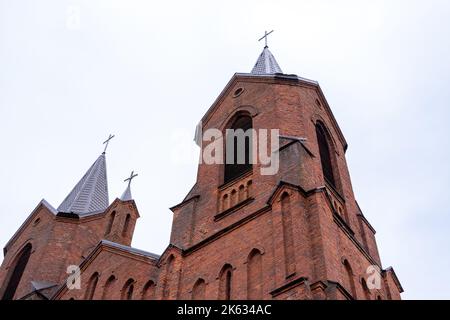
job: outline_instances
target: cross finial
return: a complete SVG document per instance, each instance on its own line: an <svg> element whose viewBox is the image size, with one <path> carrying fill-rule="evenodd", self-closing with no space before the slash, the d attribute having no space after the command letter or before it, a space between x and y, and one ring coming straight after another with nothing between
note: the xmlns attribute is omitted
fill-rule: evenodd
<svg viewBox="0 0 450 320"><path fill-rule="evenodd" d="M125 179L124 182L127 182L128 180L128 186L130 186L132 179L136 177L137 175L138 177L138 174L134 174L134 171L132 171L129 178Z"/></svg>
<svg viewBox="0 0 450 320"><path fill-rule="evenodd" d="M110 140L116 136L114 135L112 135L110 134L107 140L106 140L102 143L105 144L105 148L104 149L103 154L105 154Z"/></svg>
<svg viewBox="0 0 450 320"><path fill-rule="evenodd" d="M265 32L264 36L259 39L258 41L262 41L260 40L265 39L265 48L268 47L267 39L268 35L272 33L274 30L273 30L269 32L265 31Z"/></svg>

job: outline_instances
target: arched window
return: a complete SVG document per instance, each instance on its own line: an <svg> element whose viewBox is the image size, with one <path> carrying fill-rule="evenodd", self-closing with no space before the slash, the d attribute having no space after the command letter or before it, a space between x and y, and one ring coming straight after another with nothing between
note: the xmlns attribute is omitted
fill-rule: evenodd
<svg viewBox="0 0 450 320"><path fill-rule="evenodd" d="M230 198L230 207L232 207L236 205L238 203L237 198L237 193L235 189L233 189L230 194L231 195Z"/></svg>
<svg viewBox="0 0 450 320"><path fill-rule="evenodd" d="M99 278L99 274L100 273L96 272L90 277L85 294L85 300L92 300L96 289Z"/></svg>
<svg viewBox="0 0 450 320"><path fill-rule="evenodd" d="M219 276L219 297L218 295L219 300L231 300L232 286L232 266L228 264L226 264L222 269Z"/></svg>
<svg viewBox="0 0 450 320"><path fill-rule="evenodd" d="M205 280L200 278L201 279L198 279L194 285L192 292L192 300L204 300L205 298L205 294L206 284Z"/></svg>
<svg viewBox="0 0 450 320"><path fill-rule="evenodd" d="M170 289L171 281L173 277L174 261L175 259L173 255L170 255L168 259L167 259L165 271L166 273L163 282L163 299L169 299L170 297L171 290Z"/></svg>
<svg viewBox="0 0 450 320"><path fill-rule="evenodd" d="M249 300L258 300L262 299L262 257L261 252L257 249L253 249L250 253L248 257L247 264L247 292Z"/></svg>
<svg viewBox="0 0 450 320"><path fill-rule="evenodd" d="M286 192L284 192L281 197L281 208L282 220L283 240L285 263L285 267L286 277L292 275L295 271L295 257L293 229L292 216L290 198L289 194Z"/></svg>
<svg viewBox="0 0 450 320"><path fill-rule="evenodd" d="M156 286L154 282L155 281L149 280L145 285L142 291L142 300L151 300L155 298L155 288Z"/></svg>
<svg viewBox="0 0 450 320"><path fill-rule="evenodd" d="M222 211L224 211L229 208L229 199L228 194L225 194L222 199Z"/></svg>
<svg viewBox="0 0 450 320"><path fill-rule="evenodd" d="M362 287L364 292L365 298L366 300L370 300L371 299L370 292L365 279L363 277L361 280Z"/></svg>
<svg viewBox="0 0 450 320"><path fill-rule="evenodd" d="M356 294L356 290L354 280L354 276L353 271L348 261L348 260L345 259L343 263L346 271L348 283L352 295L355 300L357 298Z"/></svg>
<svg viewBox="0 0 450 320"><path fill-rule="evenodd" d="M111 275L106 282L104 286L103 294L102 299L104 300L111 299L111 291L112 293L114 289L114 285L116 281L116 277L113 275Z"/></svg>
<svg viewBox="0 0 450 320"><path fill-rule="evenodd" d="M106 235L110 234L112 229L113 224L115 219L116 212L114 211L113 211L110 216L109 219L107 227L105 234Z"/></svg>
<svg viewBox="0 0 450 320"><path fill-rule="evenodd" d="M9 300L13 299L25 269L30 257L32 249L32 245L28 243L21 251L19 255L15 258L13 271L10 274L9 280L4 282L8 284L7 285L3 295L2 300Z"/></svg>
<svg viewBox="0 0 450 320"><path fill-rule="evenodd" d="M238 202L241 202L245 200L246 198L245 193L245 189L244 185L240 185L239 187L238 196Z"/></svg>
<svg viewBox="0 0 450 320"><path fill-rule="evenodd" d="M131 215L129 214L128 213L125 219L124 225L123 226L122 235L125 236L127 235L128 230L131 218Z"/></svg>
<svg viewBox="0 0 450 320"><path fill-rule="evenodd" d="M249 180L247 183L246 193L245 198L249 198L252 193L251 191L252 187L252 180Z"/></svg>
<svg viewBox="0 0 450 320"><path fill-rule="evenodd" d="M321 123L316 123L316 132L318 144L321 163L323 174L326 180L335 188L335 181L333 173L333 169L331 155L328 141L326 131Z"/></svg>
<svg viewBox="0 0 450 320"><path fill-rule="evenodd" d="M237 117L229 129L232 129L226 131L225 167L224 178L224 184L238 177L252 169L252 165L251 161L252 155L252 118L248 115L242 115Z"/></svg>
<svg viewBox="0 0 450 320"><path fill-rule="evenodd" d="M122 289L121 298L123 300L131 300L133 295L134 287L134 283L135 283L134 279L131 278L127 280Z"/></svg>

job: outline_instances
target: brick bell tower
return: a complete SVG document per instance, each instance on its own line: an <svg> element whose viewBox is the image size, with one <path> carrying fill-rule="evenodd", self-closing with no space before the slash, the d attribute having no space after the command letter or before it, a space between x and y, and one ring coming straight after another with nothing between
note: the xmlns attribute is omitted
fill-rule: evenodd
<svg viewBox="0 0 450 320"><path fill-rule="evenodd" d="M318 83L295 75L283 73L266 44L251 73L236 73L203 117L198 132L206 132L210 129L217 129L226 136L226 129L254 129L256 133L263 129L279 129L278 143L279 169L274 175L261 175L261 163L250 164L248 160L250 151L245 149L245 162L240 164L200 163L196 183L183 202L172 208L174 216L170 243L182 250L182 273L180 277L179 298L203 297L211 299L399 299L403 290L392 268L383 268L375 240L375 231L362 212L355 199L345 156L347 143ZM204 153L212 141L204 135L196 137ZM253 150L249 138L241 147ZM223 138L220 144L227 145L228 138ZM225 146L224 157L230 149ZM201 289L196 288L200 281Z"/></svg>

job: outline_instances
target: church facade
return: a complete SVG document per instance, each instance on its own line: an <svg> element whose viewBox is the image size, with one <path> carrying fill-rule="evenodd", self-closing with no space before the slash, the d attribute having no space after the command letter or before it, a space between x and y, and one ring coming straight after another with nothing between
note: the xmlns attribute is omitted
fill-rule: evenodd
<svg viewBox="0 0 450 320"><path fill-rule="evenodd" d="M347 143L317 82L283 72L266 45L251 73L236 73L201 120L200 132L216 129L225 133L229 128L248 130L279 129L277 156L279 163L277 173L268 175L261 174L261 164L249 162L250 139L244 140L245 158L243 163L199 163L196 183L180 203L171 208L173 219L170 242L165 251L160 255L131 247L135 224L140 215L129 185L121 197L109 202L105 153L101 154L57 209L43 199L4 247L4 259L0 269L0 298L5 299L198 299L315 299L348 300L357 299L384 300L401 299L402 287L392 267L383 268L375 239L375 231L362 212L355 198L345 157ZM197 140L203 150L209 142L201 138Z"/></svg>

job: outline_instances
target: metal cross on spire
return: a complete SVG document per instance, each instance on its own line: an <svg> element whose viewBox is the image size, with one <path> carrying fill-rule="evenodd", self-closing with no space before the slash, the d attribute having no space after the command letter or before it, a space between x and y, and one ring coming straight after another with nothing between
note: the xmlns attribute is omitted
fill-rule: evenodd
<svg viewBox="0 0 450 320"><path fill-rule="evenodd" d="M129 178L125 179L124 182L127 182L128 180L128 186L130 186L132 179L136 177L137 175L138 177L138 174L134 174L134 171L132 171Z"/></svg>
<svg viewBox="0 0 450 320"><path fill-rule="evenodd" d="M268 35L272 33L273 32L275 31L273 30L269 32L265 31L265 32L264 36L257 40L260 41L263 39L265 39L265 47L268 47L267 39Z"/></svg>
<svg viewBox="0 0 450 320"><path fill-rule="evenodd" d="M110 134L107 140L106 140L102 143L105 144L105 148L104 149L103 154L105 154L108 147L109 142L113 137L114 139L115 135L112 135Z"/></svg>

